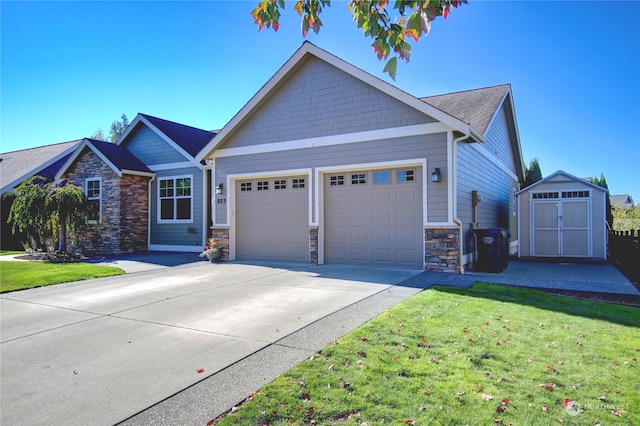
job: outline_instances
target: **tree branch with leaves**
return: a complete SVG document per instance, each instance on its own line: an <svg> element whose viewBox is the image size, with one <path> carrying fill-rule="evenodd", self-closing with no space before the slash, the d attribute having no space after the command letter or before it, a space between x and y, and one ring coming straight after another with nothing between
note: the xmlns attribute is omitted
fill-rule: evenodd
<svg viewBox="0 0 640 426"><path fill-rule="evenodd" d="M395 80L398 58L409 61L412 48L411 40L416 42L430 33L431 22L439 16L447 18L452 8L456 8L467 0L456 1L452 0L396 0L392 7L387 0L368 1L360 0L348 0L348 9L351 14L356 25L363 30L365 36L373 39L372 47L379 60L388 59L383 70ZM324 8L330 6L330 0L297 0L294 9L301 18L301 30L304 38L311 29L317 34L323 25L319 16ZM266 27L278 31L280 24L281 9L285 9L285 0L261 0L252 12L254 20L260 30Z"/></svg>

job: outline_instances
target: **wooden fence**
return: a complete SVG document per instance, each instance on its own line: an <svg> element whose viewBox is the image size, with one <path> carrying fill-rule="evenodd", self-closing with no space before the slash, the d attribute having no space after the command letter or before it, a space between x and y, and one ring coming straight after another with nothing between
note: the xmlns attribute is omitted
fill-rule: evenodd
<svg viewBox="0 0 640 426"><path fill-rule="evenodd" d="M633 230L629 231L609 231L609 255L613 261L614 260L631 269L640 270L640 246L639 242L640 230Z"/></svg>

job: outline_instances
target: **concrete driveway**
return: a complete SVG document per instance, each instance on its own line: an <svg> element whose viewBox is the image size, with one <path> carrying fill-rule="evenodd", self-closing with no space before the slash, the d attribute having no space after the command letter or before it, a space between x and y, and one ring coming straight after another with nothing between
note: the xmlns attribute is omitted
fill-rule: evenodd
<svg viewBox="0 0 640 426"><path fill-rule="evenodd" d="M133 424L203 424L246 396L247 388L255 390L274 377L324 347L328 343L421 289L393 286L422 271L321 266L279 267L240 264L199 262L122 276L5 294L0 301L1 339L0 424L110 425L124 421ZM189 392L198 389L200 400ZM358 312L348 309L355 304L359 306Z"/></svg>

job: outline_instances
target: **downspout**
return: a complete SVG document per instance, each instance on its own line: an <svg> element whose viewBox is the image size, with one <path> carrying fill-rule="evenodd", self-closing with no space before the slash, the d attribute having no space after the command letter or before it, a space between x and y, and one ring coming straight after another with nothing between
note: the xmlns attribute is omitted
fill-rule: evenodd
<svg viewBox="0 0 640 426"><path fill-rule="evenodd" d="M152 220L151 216L152 212L152 184L156 177L155 173L149 181L148 186L148 222L147 224L148 236L147 251L150 251L151 239L151 226Z"/></svg>
<svg viewBox="0 0 640 426"><path fill-rule="evenodd" d="M462 221L457 216L457 208L458 204L457 199L457 144L463 140L469 138L471 135L471 129L468 129L468 132L457 138L453 139L452 144L451 172L450 177L452 182L453 192L452 196L453 200L453 220L459 227L459 272L464 275L463 254L463 228Z"/></svg>

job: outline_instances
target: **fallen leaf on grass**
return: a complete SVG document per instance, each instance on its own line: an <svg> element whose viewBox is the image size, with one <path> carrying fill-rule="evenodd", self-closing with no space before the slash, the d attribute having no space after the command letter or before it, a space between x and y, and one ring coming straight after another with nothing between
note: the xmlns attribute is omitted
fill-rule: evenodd
<svg viewBox="0 0 640 426"><path fill-rule="evenodd" d="M503 405L499 405L498 407L497 405L496 412L501 413L503 413L506 409Z"/></svg>
<svg viewBox="0 0 640 426"><path fill-rule="evenodd" d="M368 338L363 336L363 337L360 338L361 341L368 341Z"/></svg>
<svg viewBox="0 0 640 426"><path fill-rule="evenodd" d="M535 360L534 357L530 357L528 360L529 363L533 362Z"/></svg>
<svg viewBox="0 0 640 426"><path fill-rule="evenodd" d="M484 401L488 401L493 399L493 396L492 396L488 394L484 394L483 392L482 397L482 398Z"/></svg>
<svg viewBox="0 0 640 426"><path fill-rule="evenodd" d="M547 412L548 412L549 408L546 406L542 406L542 411Z"/></svg>
<svg viewBox="0 0 640 426"><path fill-rule="evenodd" d="M558 386L554 383L552 382L548 384L540 384L539 386L543 388L548 390L552 391Z"/></svg>

